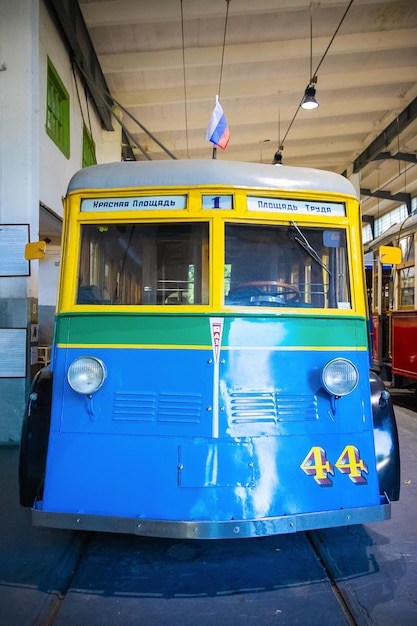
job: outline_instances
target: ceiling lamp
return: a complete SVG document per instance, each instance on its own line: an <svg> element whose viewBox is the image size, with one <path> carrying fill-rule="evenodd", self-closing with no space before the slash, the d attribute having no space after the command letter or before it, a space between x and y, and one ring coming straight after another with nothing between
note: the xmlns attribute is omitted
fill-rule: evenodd
<svg viewBox="0 0 417 626"><path fill-rule="evenodd" d="M274 154L273 163L271 164L281 166L283 165L282 160L282 154L280 150L279 150Z"/></svg>
<svg viewBox="0 0 417 626"><path fill-rule="evenodd" d="M317 81L317 77L313 77L310 82L306 89L301 105L302 109L311 110L319 107L319 103L316 99L316 92L315 85Z"/></svg>

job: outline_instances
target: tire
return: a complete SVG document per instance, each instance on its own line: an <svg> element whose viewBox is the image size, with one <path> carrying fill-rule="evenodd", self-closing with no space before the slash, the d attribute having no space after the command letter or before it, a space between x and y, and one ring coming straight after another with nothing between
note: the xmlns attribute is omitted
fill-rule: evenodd
<svg viewBox="0 0 417 626"><path fill-rule="evenodd" d="M383 382L372 370L370 373L370 381L374 434L376 460L377 462L380 495L386 494L390 501L395 501L399 499L400 487L400 460L398 435L396 421L392 401L390 396Z"/></svg>
<svg viewBox="0 0 417 626"><path fill-rule="evenodd" d="M21 506L30 507L34 505L35 500L42 498L49 435L52 393L52 374L49 368L43 368L36 374L31 387L25 411L22 427L19 460L19 493Z"/></svg>

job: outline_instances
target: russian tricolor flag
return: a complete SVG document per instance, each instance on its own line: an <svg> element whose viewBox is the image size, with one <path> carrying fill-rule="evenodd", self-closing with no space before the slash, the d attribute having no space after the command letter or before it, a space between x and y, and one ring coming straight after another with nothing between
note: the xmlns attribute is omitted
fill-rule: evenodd
<svg viewBox="0 0 417 626"><path fill-rule="evenodd" d="M216 95L215 107L206 133L206 139L214 144L224 150L227 146L230 138L230 133L218 95Z"/></svg>

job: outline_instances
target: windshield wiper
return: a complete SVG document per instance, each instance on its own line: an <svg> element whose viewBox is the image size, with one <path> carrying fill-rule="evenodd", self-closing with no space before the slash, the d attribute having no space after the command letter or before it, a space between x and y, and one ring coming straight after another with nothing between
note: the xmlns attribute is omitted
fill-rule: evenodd
<svg viewBox="0 0 417 626"><path fill-rule="evenodd" d="M301 231L297 224L293 220L291 223L297 231L301 238L301 239L295 235L294 239L322 268L331 276L331 272L322 260L319 255L316 251L310 244L307 239Z"/></svg>

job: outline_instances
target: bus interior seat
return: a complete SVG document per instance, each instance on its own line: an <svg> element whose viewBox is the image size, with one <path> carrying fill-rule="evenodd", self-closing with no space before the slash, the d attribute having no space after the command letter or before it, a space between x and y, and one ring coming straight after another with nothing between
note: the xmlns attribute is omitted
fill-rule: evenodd
<svg viewBox="0 0 417 626"><path fill-rule="evenodd" d="M87 285L79 287L78 293L77 304L103 304L103 299L101 291L96 285Z"/></svg>

